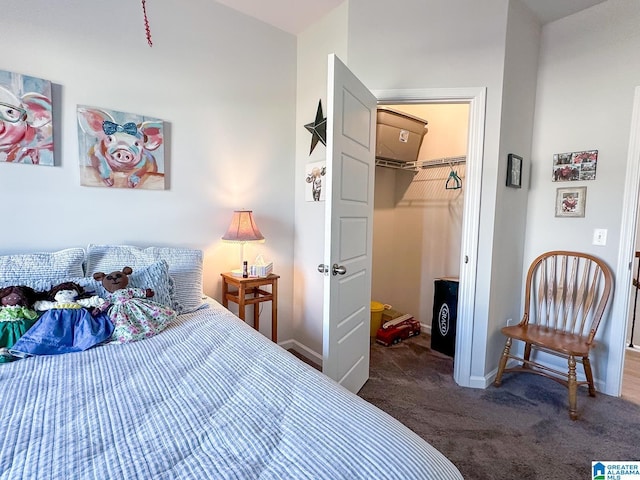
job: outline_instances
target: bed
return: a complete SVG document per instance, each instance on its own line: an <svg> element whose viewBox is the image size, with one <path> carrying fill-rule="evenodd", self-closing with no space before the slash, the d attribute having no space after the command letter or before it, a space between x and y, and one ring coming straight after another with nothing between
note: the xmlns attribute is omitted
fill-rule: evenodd
<svg viewBox="0 0 640 480"><path fill-rule="evenodd" d="M131 343L101 345L79 353L31 357L0 365L0 428L3 434L0 444L0 479L272 479L462 479L456 467L433 447L392 417L348 391L251 328L213 299L202 301L201 290L197 307L184 309L172 324L155 337ZM15 281L3 274L0 260L0 282ZM89 264L83 259L83 273ZM170 277L180 278L180 271Z"/></svg>

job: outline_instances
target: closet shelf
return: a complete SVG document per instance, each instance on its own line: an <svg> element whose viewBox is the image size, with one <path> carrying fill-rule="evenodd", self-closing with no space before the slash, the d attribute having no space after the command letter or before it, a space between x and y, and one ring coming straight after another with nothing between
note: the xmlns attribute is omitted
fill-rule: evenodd
<svg viewBox="0 0 640 480"><path fill-rule="evenodd" d="M466 163L466 156L460 156L458 157L450 157L432 160L423 161L419 164L420 168L429 168L441 166L447 166L445 165L451 166Z"/></svg>
<svg viewBox="0 0 640 480"><path fill-rule="evenodd" d="M449 157L438 159L422 161L422 162L417 161L411 162L404 162L389 160L381 158L376 158L375 164L382 167L413 171L417 171L420 169L443 166L451 166L466 163L466 156L461 156L457 157Z"/></svg>
<svg viewBox="0 0 640 480"><path fill-rule="evenodd" d="M416 161L410 162L403 162L384 159L380 158L376 158L374 165L388 168L392 168L417 172L418 170L418 166Z"/></svg>

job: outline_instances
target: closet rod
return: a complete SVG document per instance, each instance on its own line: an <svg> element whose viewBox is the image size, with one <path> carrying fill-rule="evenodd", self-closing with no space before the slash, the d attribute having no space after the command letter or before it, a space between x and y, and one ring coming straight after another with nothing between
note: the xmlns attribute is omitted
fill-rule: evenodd
<svg viewBox="0 0 640 480"><path fill-rule="evenodd" d="M423 161L420 166L422 168L427 168L440 166L447 165L451 165L449 166L466 163L466 156L461 156L459 157L450 157L432 160Z"/></svg>

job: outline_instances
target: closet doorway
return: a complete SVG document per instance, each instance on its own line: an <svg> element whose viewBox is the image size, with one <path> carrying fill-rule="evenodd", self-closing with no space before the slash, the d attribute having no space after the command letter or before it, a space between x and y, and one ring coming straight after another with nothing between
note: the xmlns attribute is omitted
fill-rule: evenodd
<svg viewBox="0 0 640 480"><path fill-rule="evenodd" d="M380 161L376 167L373 238L372 300L391 305L396 312L408 313L421 322L423 333L430 333L433 318L434 286L437 279L459 280L460 273L462 233L466 179L466 159L469 148L469 103L452 103L384 104L383 107L425 120L428 127L415 163L406 165Z"/></svg>
<svg viewBox="0 0 640 480"><path fill-rule="evenodd" d="M640 295L640 239L638 234L640 232L636 231L636 241L634 261L632 267L632 281L630 285L630 297L631 299L625 341L625 352L622 380L621 397L634 403L640 404ZM636 230L640 224L639 218L636 222Z"/></svg>

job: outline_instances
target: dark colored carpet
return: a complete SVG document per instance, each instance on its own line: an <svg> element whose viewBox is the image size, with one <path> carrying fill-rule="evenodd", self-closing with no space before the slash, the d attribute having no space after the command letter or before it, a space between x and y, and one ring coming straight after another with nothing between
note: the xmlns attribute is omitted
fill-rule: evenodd
<svg viewBox="0 0 640 480"><path fill-rule="evenodd" d="M459 469L466 479L591 479L591 461L640 461L640 406L621 399L601 394L590 398L586 388L580 388L578 394L578 410L580 417L577 421L570 420L568 414L568 392L565 387L549 379L529 374L505 374L501 388L491 386L484 390L458 387L453 380L453 359L430 349L430 337L424 334L391 347L372 344L370 379L359 392L360 396L388 413L409 427L447 456Z"/></svg>
<svg viewBox="0 0 640 480"><path fill-rule="evenodd" d="M586 388L580 388L578 394L578 410L580 417L577 421L570 420L568 414L568 393L565 387L549 379L529 374L505 374L501 388L474 389L458 387L453 380L453 359L430 349L430 337L424 334L390 347L372 344L371 353L370 378L358 394L406 425L448 457L468 480L499 479L545 479L580 480L591 478L591 461L640 461L640 406L599 393L595 398L589 397Z"/></svg>

